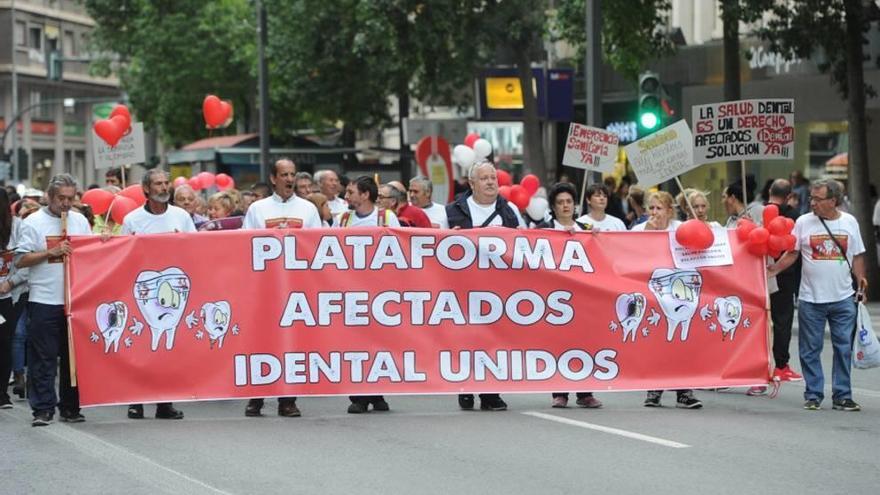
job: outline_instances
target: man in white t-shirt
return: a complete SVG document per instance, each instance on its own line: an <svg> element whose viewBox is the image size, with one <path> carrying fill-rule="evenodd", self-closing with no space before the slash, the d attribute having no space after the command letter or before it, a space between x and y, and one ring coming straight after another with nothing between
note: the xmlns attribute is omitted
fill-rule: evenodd
<svg viewBox="0 0 880 495"><path fill-rule="evenodd" d="M445 205L434 203L432 199L433 185L430 179L424 176L418 176L410 180L408 191L411 204L423 209L430 220L434 228L440 228L444 229L449 228Z"/></svg>
<svg viewBox="0 0 880 495"><path fill-rule="evenodd" d="M627 231L626 226L619 218L606 214L606 210L610 193L609 189L602 183L594 183L587 187L585 193L589 209L588 213L576 219L576 221L587 226L589 230L600 231Z"/></svg>
<svg viewBox="0 0 880 495"><path fill-rule="evenodd" d="M297 178L295 163L288 159L281 159L275 162L270 172L270 180L274 191L272 195L252 203L248 209L242 228L250 230L257 229L279 229L322 228L321 216L313 203L295 195ZM280 397L278 401L278 415L284 417L301 417L301 412L296 405L296 397ZM245 417L259 417L265 402L264 398L254 398L249 400L245 410Z"/></svg>
<svg viewBox="0 0 880 495"><path fill-rule="evenodd" d="M801 366L805 382L805 409L818 410L824 397L824 378L821 361L826 321L829 326L833 350L832 381L833 410L858 411L861 407L852 400L850 375L853 332L856 326L857 308L852 296L862 300L867 284L864 256L865 250L858 223L853 216L838 209L843 197L843 186L833 179L813 182L810 192L811 213L803 215L797 219L793 233L797 239L795 250L787 253L768 269L771 277L793 264L800 253L802 264L798 307L799 351ZM858 294L852 287L852 276L858 281Z"/></svg>
<svg viewBox="0 0 880 495"><path fill-rule="evenodd" d="M153 234L189 232L197 232L192 218L186 210L169 204L171 188L168 175L163 169L154 168L147 171L142 180L142 189L147 200L144 205L125 216L122 227L122 234ZM174 408L172 403L158 403L155 415L156 419L183 419L184 413ZM128 409L127 414L130 419L144 419L144 410L142 404L131 404ZM172 333L167 338L173 339Z"/></svg>
<svg viewBox="0 0 880 495"><path fill-rule="evenodd" d="M73 252L66 235L90 235L92 230L84 216L70 209L75 199L77 184L75 178L68 174L59 174L51 178L48 187L48 205L27 217L21 225L21 237L15 253L21 255L15 264L19 268L29 268L28 338L27 347L28 373L28 399L33 412L32 426L45 426L53 422L55 407L59 407L61 419L66 422L81 422L86 420L80 412L78 390L71 386L68 341L68 327L65 312L64 281L64 257ZM59 397L55 393L55 380L60 358ZM62 216L66 217L66 226L62 225Z"/></svg>
<svg viewBox="0 0 880 495"><path fill-rule="evenodd" d="M339 178L335 171L329 170L322 170L315 173L314 178L320 188L320 192L327 197L327 203L334 218L338 215L348 210L348 205L345 200L338 197L341 191Z"/></svg>

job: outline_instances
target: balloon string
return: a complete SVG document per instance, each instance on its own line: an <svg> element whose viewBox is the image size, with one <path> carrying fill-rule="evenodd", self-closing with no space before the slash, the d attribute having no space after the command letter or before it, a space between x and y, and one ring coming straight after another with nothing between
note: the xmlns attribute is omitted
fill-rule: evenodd
<svg viewBox="0 0 880 495"><path fill-rule="evenodd" d="M108 208L104 221L104 227L106 228L108 224L110 217L112 209L112 207L115 202L118 195L114 195L113 200L112 200L110 205Z"/></svg>

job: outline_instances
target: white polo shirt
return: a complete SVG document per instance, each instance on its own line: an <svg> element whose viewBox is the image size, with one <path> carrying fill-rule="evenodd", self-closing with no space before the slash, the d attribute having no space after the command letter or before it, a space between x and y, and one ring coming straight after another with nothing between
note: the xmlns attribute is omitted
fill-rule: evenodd
<svg viewBox="0 0 880 495"><path fill-rule="evenodd" d="M448 220L445 205L441 205L433 202L429 207L422 208L428 217L433 227L438 228L445 229L449 228Z"/></svg>
<svg viewBox="0 0 880 495"><path fill-rule="evenodd" d="M148 211L145 206L137 209L125 216L122 227L121 233L125 235L130 234L152 234L182 232L197 232L191 216L186 211L179 207L172 205L168 205L166 211L160 214L155 214Z"/></svg>
<svg viewBox="0 0 880 495"><path fill-rule="evenodd" d="M309 201L293 195L285 201L276 193L269 197L252 203L248 209L242 228L247 229L279 229L302 228L318 228L322 227L321 217L315 205Z"/></svg>

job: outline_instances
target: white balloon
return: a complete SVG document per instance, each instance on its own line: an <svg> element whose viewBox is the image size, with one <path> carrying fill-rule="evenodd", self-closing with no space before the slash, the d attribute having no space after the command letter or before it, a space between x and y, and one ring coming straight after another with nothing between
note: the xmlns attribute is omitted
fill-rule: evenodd
<svg viewBox="0 0 880 495"><path fill-rule="evenodd" d="M461 145L457 145L453 150L453 158L459 165L466 169L475 163L476 157L473 149L463 144Z"/></svg>
<svg viewBox="0 0 880 495"><path fill-rule="evenodd" d="M526 210L526 212L530 218L537 221L544 220L549 208L549 204L547 199L533 195Z"/></svg>
<svg viewBox="0 0 880 495"><path fill-rule="evenodd" d="M490 142L483 138L477 140L474 144L473 149L475 153L477 158L485 158L489 156L492 152L492 146Z"/></svg>

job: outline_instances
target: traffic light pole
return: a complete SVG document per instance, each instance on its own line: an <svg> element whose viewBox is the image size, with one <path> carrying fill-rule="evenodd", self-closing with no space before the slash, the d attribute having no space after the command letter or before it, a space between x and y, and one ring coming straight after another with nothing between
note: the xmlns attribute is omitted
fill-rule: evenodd
<svg viewBox="0 0 880 495"><path fill-rule="evenodd" d="M603 128L602 111L602 93L601 80L602 58L601 35L601 0L586 0L586 42L587 40L585 67L586 101L586 124L598 128ZM592 173L585 171L585 184L588 180L591 183L601 182L601 173L596 172ZM582 203L585 198L581 198Z"/></svg>

